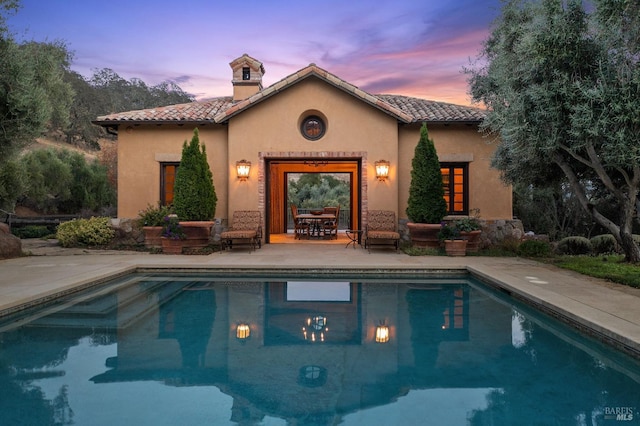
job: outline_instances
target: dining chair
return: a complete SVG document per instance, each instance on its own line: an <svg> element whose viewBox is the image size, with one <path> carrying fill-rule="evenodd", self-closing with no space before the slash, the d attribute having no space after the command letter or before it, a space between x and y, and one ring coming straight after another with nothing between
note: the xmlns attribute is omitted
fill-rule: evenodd
<svg viewBox="0 0 640 426"><path fill-rule="evenodd" d="M339 218L340 204L336 207L323 207L323 214L330 214L334 215L334 219L323 222L323 232L324 236L329 236L330 239L337 238L337 234L339 223Z"/></svg>
<svg viewBox="0 0 640 426"><path fill-rule="evenodd" d="M294 239L301 239L303 235L305 235L308 240L310 237L310 224L302 219L299 218L297 205L291 203L291 209L294 225Z"/></svg>

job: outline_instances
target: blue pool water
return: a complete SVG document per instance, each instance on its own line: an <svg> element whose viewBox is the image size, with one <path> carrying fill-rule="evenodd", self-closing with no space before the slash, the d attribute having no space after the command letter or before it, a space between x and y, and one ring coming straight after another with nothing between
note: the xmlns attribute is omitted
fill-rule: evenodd
<svg viewBox="0 0 640 426"><path fill-rule="evenodd" d="M392 279L236 278L201 275L136 274L0 322L0 425L510 425L638 425L640 402L640 363L584 336L468 278ZM387 342L376 342L376 332L389 331Z"/></svg>

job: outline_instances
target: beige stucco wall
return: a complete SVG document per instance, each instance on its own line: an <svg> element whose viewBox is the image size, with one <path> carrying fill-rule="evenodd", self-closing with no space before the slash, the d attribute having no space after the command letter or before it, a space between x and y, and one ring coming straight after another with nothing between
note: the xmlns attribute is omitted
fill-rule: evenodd
<svg viewBox="0 0 640 426"><path fill-rule="evenodd" d="M398 204L396 166L397 162L397 123L395 119L346 93L316 79L309 79L294 86L232 118L229 123L229 174L235 177L235 162L242 159L250 160L254 166L259 164L261 154L267 157L285 152L297 157L332 157L334 153L364 152L363 165L366 169L368 193L368 207L374 209L395 209ZM260 167L252 167L250 180L243 182L233 179L229 179L229 215L233 210L258 208L260 199ZM327 127L325 135L319 141L309 141L302 136L299 129L301 120L312 113L324 117ZM375 177L374 162L380 159L389 160L392 164L389 182L378 182Z"/></svg>
<svg viewBox="0 0 640 426"><path fill-rule="evenodd" d="M491 156L496 146L488 142L478 131L477 127L460 124L445 125L441 124L433 124L428 126L429 134L434 143L440 162L469 162L469 210L478 209L482 220L512 219L512 188L501 181L498 170L490 168ZM406 219L406 210L409 190L411 166L415 148L420 138L420 124L401 127L399 135L398 174L399 188L399 206L400 218Z"/></svg>
<svg viewBox="0 0 640 426"><path fill-rule="evenodd" d="M156 205L160 199L160 162L180 161L183 143L192 139L194 126L161 125L121 126L118 135L118 218L137 218L139 211L150 205ZM211 170L218 200L216 214L227 211L227 192L228 180L226 126L206 124L198 127L200 143L205 145L209 164Z"/></svg>

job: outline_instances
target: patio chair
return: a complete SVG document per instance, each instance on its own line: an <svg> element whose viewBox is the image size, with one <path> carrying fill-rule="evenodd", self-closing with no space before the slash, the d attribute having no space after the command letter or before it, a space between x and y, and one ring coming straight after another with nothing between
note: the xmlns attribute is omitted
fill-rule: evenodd
<svg viewBox="0 0 640 426"><path fill-rule="evenodd" d="M329 236L330 239L337 238L337 234L339 223L339 215L340 208L339 204L337 207L323 207L323 214L333 214L335 219L326 221L323 224L323 233L325 237Z"/></svg>
<svg viewBox="0 0 640 426"><path fill-rule="evenodd" d="M371 245L394 245L397 251L399 247L400 236L397 230L397 225L395 212L382 210L369 210L367 217L367 223L364 234L364 245L370 253Z"/></svg>
<svg viewBox="0 0 640 426"><path fill-rule="evenodd" d="M308 240L310 237L310 224L303 220L298 217L298 209L295 204L291 204L291 208L294 225L294 234L295 232L294 239L301 239L303 235L305 235Z"/></svg>
<svg viewBox="0 0 640 426"><path fill-rule="evenodd" d="M222 250L228 248L232 249L234 244L243 244L247 245L254 251L256 247L261 248L262 229L261 224L261 215L259 211L247 210L234 211L231 225L228 230L221 233L221 240Z"/></svg>

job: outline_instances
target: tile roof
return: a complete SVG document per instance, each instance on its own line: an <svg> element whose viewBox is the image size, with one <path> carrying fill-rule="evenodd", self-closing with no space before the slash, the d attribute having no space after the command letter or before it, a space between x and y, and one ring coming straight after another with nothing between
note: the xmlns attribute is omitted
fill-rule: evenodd
<svg viewBox="0 0 640 426"><path fill-rule="evenodd" d="M98 117L93 123L103 125L112 125L130 123L171 123L194 122L207 122L214 123L214 118L219 112L227 110L233 105L232 96L216 98L204 101L198 101L155 108L115 113Z"/></svg>
<svg viewBox="0 0 640 426"><path fill-rule="evenodd" d="M135 124L148 123L204 123L222 123L254 105L310 77L319 78L337 88L344 91L378 109L405 123L422 122L481 122L487 113L482 109L399 95L372 95L330 73L314 64L310 65L262 90L250 97L239 102L233 102L232 97L222 97L206 100L155 108L117 113L101 116L93 122L98 125L107 126L129 123Z"/></svg>
<svg viewBox="0 0 640 426"><path fill-rule="evenodd" d="M480 122L486 117L486 111L482 109L468 106L464 106L412 97L396 95L376 95L379 99L403 111L412 117L414 122Z"/></svg>

